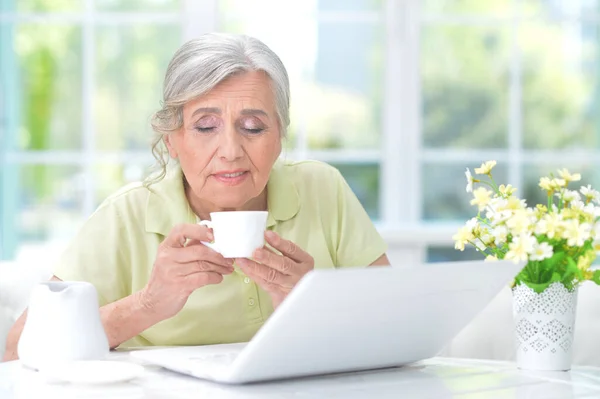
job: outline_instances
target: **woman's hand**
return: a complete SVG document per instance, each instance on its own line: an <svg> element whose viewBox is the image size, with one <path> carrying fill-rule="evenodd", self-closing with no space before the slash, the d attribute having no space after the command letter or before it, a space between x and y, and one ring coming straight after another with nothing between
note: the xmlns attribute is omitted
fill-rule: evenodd
<svg viewBox="0 0 600 399"><path fill-rule="evenodd" d="M266 231L265 236L267 243L280 252L282 255L277 254L265 247L255 251L253 257L256 260L251 260L243 258L236 259L236 261L244 273L254 281L271 296L274 308L278 306L304 275L314 268L314 260L312 256L290 241L283 239L276 233L272 231Z"/></svg>
<svg viewBox="0 0 600 399"><path fill-rule="evenodd" d="M150 279L145 288L140 293L139 297L142 306L155 314L158 320L164 320L175 315L182 309L191 293L197 289L210 284L218 284L223 280L223 276L233 272L233 259L225 259L222 255L202 244L201 241L209 242L214 239L211 231L205 226L190 224L183 224L175 227L160 245L158 251Z"/></svg>

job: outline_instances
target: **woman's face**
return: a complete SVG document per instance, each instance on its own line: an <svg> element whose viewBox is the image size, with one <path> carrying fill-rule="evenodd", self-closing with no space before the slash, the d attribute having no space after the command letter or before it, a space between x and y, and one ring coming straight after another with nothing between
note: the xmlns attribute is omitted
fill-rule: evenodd
<svg viewBox="0 0 600 399"><path fill-rule="evenodd" d="M233 76L222 82L208 93L184 105L183 110L183 127L166 137L167 146L171 157L178 158L183 172L189 184L188 196L193 204L205 210L245 209L248 203L260 196L266 187L271 169L281 151L281 140L273 93L268 76L261 72L248 72Z"/></svg>

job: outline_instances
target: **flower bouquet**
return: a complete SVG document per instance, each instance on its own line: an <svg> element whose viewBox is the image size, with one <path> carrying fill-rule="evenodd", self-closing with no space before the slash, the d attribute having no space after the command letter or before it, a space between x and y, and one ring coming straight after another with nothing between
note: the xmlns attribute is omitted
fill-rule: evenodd
<svg viewBox="0 0 600 399"><path fill-rule="evenodd" d="M515 195L517 189L509 185L498 185L494 180L492 171L497 162L488 160L475 170L476 178L466 169L467 185L466 190L474 195L470 203L478 208L478 214L467 222L453 237L456 249L463 251L466 245L472 245L490 261L501 259L527 262L525 266L511 283L517 342L517 365L522 368L540 370L566 370L570 368L578 286L588 279L600 285L600 270L591 270L600 242L600 193L588 185L575 190L569 189L569 185L582 179L580 174L572 174L566 169L558 170L558 176L542 177L538 186L547 194L547 202L529 208L524 200Z"/></svg>

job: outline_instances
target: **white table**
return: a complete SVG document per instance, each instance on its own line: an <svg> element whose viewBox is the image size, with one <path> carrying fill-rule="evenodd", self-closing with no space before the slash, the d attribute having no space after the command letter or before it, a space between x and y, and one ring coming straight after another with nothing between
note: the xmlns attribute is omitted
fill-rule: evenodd
<svg viewBox="0 0 600 399"><path fill-rule="evenodd" d="M192 398L233 398L237 399L258 398L414 398L458 398L462 399L527 398L541 399L592 398L600 398L600 368L590 367L574 367L570 372L527 372L519 370L512 363L444 358L433 358L410 366L392 369L237 386L220 385L181 375L152 366L147 366L143 376L131 382L100 386L88 386L59 383L48 384L36 373L22 368L19 362L0 363L0 399L23 398L59 398L63 399L110 398L154 398L169 399ZM112 352L109 360L129 361L128 354L123 352Z"/></svg>

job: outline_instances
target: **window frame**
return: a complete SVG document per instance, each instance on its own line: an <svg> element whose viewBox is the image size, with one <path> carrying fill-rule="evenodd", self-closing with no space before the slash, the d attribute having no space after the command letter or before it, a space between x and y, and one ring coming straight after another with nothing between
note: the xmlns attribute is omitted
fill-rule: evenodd
<svg viewBox="0 0 600 399"><path fill-rule="evenodd" d="M378 163L380 167L379 204L381 219L376 221L377 227L391 246L392 257L407 262L425 262L427 246L452 246L452 235L459 224L421 221L424 185L421 177L423 165L430 164L477 162L487 159L494 159L508 166L508 177L514 186L523 186L523 165L540 163L550 159L565 162L599 159L600 150L526 150L522 147L523 127L521 54L518 41L520 25L531 19L545 18L566 20L597 21L600 16L519 16L520 0L513 0L511 13L502 16L470 15L424 14L421 0L385 0L381 12L367 11L324 11L315 16L316 20L331 23L364 22L385 24L384 80L381 143L379 149L361 150L312 150L307 147L306 132L300 131L296 149L286 152L285 157L292 159L311 159L352 164ZM444 24L499 26L509 26L511 42L508 95L508 145L505 149L473 151L469 150L423 148L420 62L421 31L430 27ZM181 23L182 41L219 29L218 0L182 0L182 9L177 12L100 12L94 10L94 0L84 0L81 12L27 13L0 11L0 35L5 24L21 23L68 24L80 25L82 29L83 121L93 120L94 101L95 35L97 25L133 25L139 23ZM9 120L0 125L0 129L7 128L0 136L0 181L3 193L10 192L12 182L6 168L10 164L79 165L83 171L85 192L82 209L82 219L93 212L97 201L93 167L106 162L120 164L149 163L152 158L148 151L103 152L95 149L95 124L83 122L82 147L76 151L14 151L8 132L17 128L14 121ZM0 259L13 259L15 243L14 220L0 220ZM17 200L4 194L0 215L13 215ZM5 98L15 98L17 90L15 80L0 81L0 86L7 94ZM18 114L18 110L10 109L11 104L18 107L18 101L5 101L7 113L3 114L0 106L0 119ZM9 59L10 51L1 54L3 59ZM1 52L8 46L0 46Z"/></svg>

